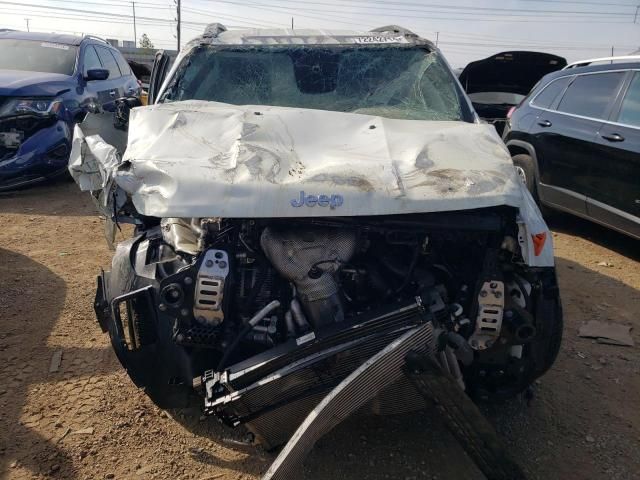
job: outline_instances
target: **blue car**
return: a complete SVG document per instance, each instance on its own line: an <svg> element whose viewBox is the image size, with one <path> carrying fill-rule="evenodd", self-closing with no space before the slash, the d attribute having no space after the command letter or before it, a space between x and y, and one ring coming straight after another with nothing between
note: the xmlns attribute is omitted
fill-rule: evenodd
<svg viewBox="0 0 640 480"><path fill-rule="evenodd" d="M138 81L120 52L103 40L92 36L81 37L66 35L6 31L0 33L0 191L13 189L54 177L65 172L70 151L74 124L82 121L87 112L113 111L117 98L139 96L141 90Z"/></svg>

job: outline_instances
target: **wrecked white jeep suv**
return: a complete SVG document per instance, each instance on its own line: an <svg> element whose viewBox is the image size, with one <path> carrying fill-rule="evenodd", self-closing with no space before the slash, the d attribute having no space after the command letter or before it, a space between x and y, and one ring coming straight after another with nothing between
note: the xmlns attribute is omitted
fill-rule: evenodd
<svg viewBox="0 0 640 480"><path fill-rule="evenodd" d="M227 31L217 24L184 48L169 71L165 55L158 54L150 89L151 105L130 110L126 148L107 127L91 128L91 118L77 127L69 169L84 190L90 190L112 224L135 223L135 236L117 245L111 271L100 275L95 306L98 319L131 378L161 406L183 405L194 393L203 396L205 409L231 425L245 424L267 447L283 443L324 396L395 340L416 328L423 335L415 348L427 353L456 385L474 398L499 399L522 392L555 361L562 333L562 316L554 266L552 238L529 193L517 179L509 154L492 126L481 123L443 57L433 44L397 26L369 32L288 30ZM373 387L353 397L380 412L425 408L425 401L407 380L389 373L381 369Z"/></svg>

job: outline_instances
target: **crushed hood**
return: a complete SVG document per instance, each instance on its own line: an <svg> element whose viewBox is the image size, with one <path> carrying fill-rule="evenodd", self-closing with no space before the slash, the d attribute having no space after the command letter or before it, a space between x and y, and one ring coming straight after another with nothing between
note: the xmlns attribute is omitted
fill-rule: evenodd
<svg viewBox="0 0 640 480"><path fill-rule="evenodd" d="M137 211L145 215L160 217L284 217L377 215L469 209L500 205L520 206L522 194L508 153L492 126L459 122L397 120L358 114L264 106L239 106L201 101L187 101L136 108L131 113L128 143L122 164L115 174L115 182L130 195Z"/></svg>
<svg viewBox="0 0 640 480"><path fill-rule="evenodd" d="M469 94L481 92L498 92L513 93L526 96L532 88L544 75L563 68L567 63L565 58L550 54L540 52L520 51L500 53L485 59L472 62L466 66L459 76L459 80L465 90Z"/></svg>
<svg viewBox="0 0 640 480"><path fill-rule="evenodd" d="M90 116L80 125L76 125L68 169L82 189L92 191L102 212L115 220L129 197L138 213L149 216L193 218L201 217L252 218L363 216L453 211L506 205L518 208L519 241L528 265L553 266L553 250L551 236L531 195L517 178L509 153L491 125L477 123L398 120L359 114L277 107L241 106L201 101L185 101L137 108L131 111L128 144L121 159L124 132L113 130L111 117L106 115Z"/></svg>

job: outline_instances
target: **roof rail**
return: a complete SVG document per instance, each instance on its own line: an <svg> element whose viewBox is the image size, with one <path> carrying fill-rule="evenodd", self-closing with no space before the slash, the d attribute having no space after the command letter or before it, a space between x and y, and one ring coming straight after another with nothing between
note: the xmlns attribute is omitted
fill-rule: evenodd
<svg viewBox="0 0 640 480"><path fill-rule="evenodd" d="M638 61L640 62L640 55L630 55L626 56L616 56L597 58L579 61L568 64L564 69L576 68L590 65L594 63L606 62L610 62L631 61L631 62Z"/></svg>
<svg viewBox="0 0 640 480"><path fill-rule="evenodd" d="M106 40L100 37L94 35L90 35L84 35L83 38L87 38L92 39L103 42L103 43L108 44L110 43L106 41Z"/></svg>
<svg viewBox="0 0 640 480"><path fill-rule="evenodd" d="M202 37L214 38L218 37L220 33L227 31L227 28L223 24L219 23L211 23L206 26Z"/></svg>
<svg viewBox="0 0 640 480"><path fill-rule="evenodd" d="M403 35L407 35L416 36L415 33L403 27L396 25L389 25L381 27L370 30L370 32L381 33L393 33Z"/></svg>

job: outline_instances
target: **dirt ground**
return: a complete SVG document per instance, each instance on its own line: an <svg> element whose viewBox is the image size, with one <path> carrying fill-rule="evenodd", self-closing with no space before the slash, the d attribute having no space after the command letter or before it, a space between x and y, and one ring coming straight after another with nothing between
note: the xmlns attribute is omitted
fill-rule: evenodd
<svg viewBox="0 0 640 480"><path fill-rule="evenodd" d="M111 255L103 239L103 226L89 198L68 181L0 197L0 477L8 479L54 478L67 479L258 479L274 458L273 454L243 443L243 431L230 431L196 411L162 412L134 387L118 363L93 316L94 279L101 267L108 267ZM521 399L483 408L532 479L640 479L640 243L573 217L558 214L552 221L566 323L562 350L553 369L535 384L535 398L528 403ZM483 479L438 418L430 411L395 417L353 417L318 443L305 465L306 479ZM579 325L590 318L634 326L635 347L606 346L577 336ZM49 373L50 364L61 352L62 358L57 372Z"/></svg>

